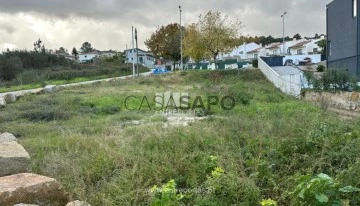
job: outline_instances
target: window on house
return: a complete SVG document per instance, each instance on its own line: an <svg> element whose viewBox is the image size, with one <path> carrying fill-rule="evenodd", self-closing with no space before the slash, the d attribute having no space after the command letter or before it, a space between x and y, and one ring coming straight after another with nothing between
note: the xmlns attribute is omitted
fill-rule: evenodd
<svg viewBox="0 0 360 206"><path fill-rule="evenodd" d="M242 51L240 52L239 53L239 54L243 54L243 51Z"/></svg>
<svg viewBox="0 0 360 206"><path fill-rule="evenodd" d="M352 4L353 8L353 12L351 13L353 13L353 17L356 17L357 15L357 0L352 0L353 6Z"/></svg>
<svg viewBox="0 0 360 206"><path fill-rule="evenodd" d="M298 49L300 50L297 50L297 54L300 55L302 54L302 49Z"/></svg>
<svg viewBox="0 0 360 206"><path fill-rule="evenodd" d="M318 48L313 48L313 53L318 53Z"/></svg>
<svg viewBox="0 0 360 206"><path fill-rule="evenodd" d="M290 48L289 49L288 47L287 52L289 55L291 51L290 52Z"/></svg>
<svg viewBox="0 0 360 206"><path fill-rule="evenodd" d="M254 54L254 58L257 59L258 58L258 54Z"/></svg>
<svg viewBox="0 0 360 206"><path fill-rule="evenodd" d="M331 56L332 54L332 46L331 41L328 41L328 55Z"/></svg>

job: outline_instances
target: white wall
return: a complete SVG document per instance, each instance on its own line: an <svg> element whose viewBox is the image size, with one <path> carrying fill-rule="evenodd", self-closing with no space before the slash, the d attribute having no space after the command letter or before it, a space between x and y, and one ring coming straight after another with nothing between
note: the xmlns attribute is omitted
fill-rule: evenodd
<svg viewBox="0 0 360 206"><path fill-rule="evenodd" d="M285 56L283 60L283 64L285 64L286 60L291 59L295 65L298 65L299 63L299 61L301 61L308 57L311 58L312 62L313 63L317 63L321 62L321 54L315 54L311 55L289 55Z"/></svg>
<svg viewBox="0 0 360 206"><path fill-rule="evenodd" d="M224 54L220 54L218 57L219 60L226 58L237 58L237 57L241 59L249 59L248 54L247 52L260 48L261 46L255 43L251 43L245 44L244 42L244 44L239 46L232 51L228 53Z"/></svg>
<svg viewBox="0 0 360 206"><path fill-rule="evenodd" d="M299 97L301 93L301 73L281 76L276 72L269 66L259 57L258 60L258 66L259 68L269 81L271 82L284 93L294 96Z"/></svg>
<svg viewBox="0 0 360 206"><path fill-rule="evenodd" d="M93 60L93 59L98 57L99 55L95 53L86 53L82 54L79 54L79 60L80 62L84 62Z"/></svg>
<svg viewBox="0 0 360 206"><path fill-rule="evenodd" d="M154 67L155 62L155 58L154 57L147 54L146 52L139 50L138 53L139 57L138 55L139 60L138 58L139 63L141 63L140 59L143 58L143 60L142 65L151 69L155 68ZM126 50L125 53L126 63L132 63L134 59L135 63L136 63L136 59L137 55L136 54L136 50Z"/></svg>

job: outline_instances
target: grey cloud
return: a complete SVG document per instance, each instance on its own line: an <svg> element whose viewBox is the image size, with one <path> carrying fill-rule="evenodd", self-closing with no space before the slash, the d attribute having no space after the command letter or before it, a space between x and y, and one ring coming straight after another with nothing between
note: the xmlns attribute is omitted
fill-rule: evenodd
<svg viewBox="0 0 360 206"><path fill-rule="evenodd" d="M13 34L16 30L15 27L14 27L11 25L3 23L4 24L0 24L0 31L3 31L9 34Z"/></svg>
<svg viewBox="0 0 360 206"><path fill-rule="evenodd" d="M232 18L239 18L245 25L244 33L252 35L270 35L277 36L282 35L282 21L280 16L283 11L287 11L286 22L286 35L292 36L296 33L307 35L325 32L325 17L326 5L332 0L237 0L181 0L177 1L151 0L0 0L0 15L6 15L10 18L15 18L18 13L29 14L47 22L51 22L55 28L58 21L65 21L67 26L64 31L58 31L58 34L53 34L56 41L50 39L49 45L56 47L61 46L59 42L69 45L78 45L87 40L92 40L94 45L101 48L111 46L111 40L97 37L103 34L107 38L116 38L117 45L124 48L126 44L130 44L131 34L131 24L138 28L141 41L147 39L157 26L179 21L179 12L178 5L181 4L183 11L183 20L184 24L196 22L199 14L212 10L218 10ZM47 36L43 34L38 34L28 29L26 23L19 21L23 28L13 26L7 23L0 26L0 30L14 34L16 38L5 36L0 40L0 44L6 39L17 46L26 44L13 41L34 41L34 39L27 39L29 35L24 35L24 29L29 33L33 32L30 36ZM73 34L71 38L67 33ZM139 44L144 47L143 42Z"/></svg>

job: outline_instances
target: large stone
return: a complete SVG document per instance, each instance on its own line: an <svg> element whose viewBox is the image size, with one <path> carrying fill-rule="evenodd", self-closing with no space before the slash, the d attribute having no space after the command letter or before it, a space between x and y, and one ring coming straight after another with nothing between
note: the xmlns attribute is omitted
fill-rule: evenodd
<svg viewBox="0 0 360 206"><path fill-rule="evenodd" d="M28 204L24 204L23 203L14 205L15 206L38 206L40 205Z"/></svg>
<svg viewBox="0 0 360 206"><path fill-rule="evenodd" d="M58 89L56 85L48 85L44 87L44 91L47 93L53 93L58 91Z"/></svg>
<svg viewBox="0 0 360 206"><path fill-rule="evenodd" d="M82 201L77 200L75 201L70 202L65 206L91 206L91 205L87 203Z"/></svg>
<svg viewBox="0 0 360 206"><path fill-rule="evenodd" d="M15 93L7 93L4 97L4 98L7 104L8 103L12 103L16 102L16 100L17 98Z"/></svg>
<svg viewBox="0 0 360 206"><path fill-rule="evenodd" d="M13 135L9 133L3 133L1 134L0 135L0 144L6 142L10 142L17 141L17 138Z"/></svg>
<svg viewBox="0 0 360 206"><path fill-rule="evenodd" d="M5 108L6 106L6 102L4 97L0 96L0 108Z"/></svg>
<svg viewBox="0 0 360 206"><path fill-rule="evenodd" d="M61 185L55 179L43 176L32 174L26 173L22 173L24 174L19 174L0 178L0 206L12 206L16 204L22 203L27 204L33 204L41 206L63 206L67 204L69 200Z"/></svg>
<svg viewBox="0 0 360 206"><path fill-rule="evenodd" d="M0 177L3 176L15 174L25 172L27 172L30 162L30 158L28 153L27 152L21 145L14 141L10 142L6 142L0 143Z"/></svg>

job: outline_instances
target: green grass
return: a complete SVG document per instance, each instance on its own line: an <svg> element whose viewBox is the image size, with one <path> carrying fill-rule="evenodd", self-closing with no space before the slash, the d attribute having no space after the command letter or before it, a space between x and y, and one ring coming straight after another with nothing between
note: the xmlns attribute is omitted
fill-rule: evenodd
<svg viewBox="0 0 360 206"><path fill-rule="evenodd" d="M54 177L62 183L73 199L80 199L88 202L92 205L166 205L165 201L170 205L260 205L260 201L270 198L277 201L281 205L301 205L301 200L288 194L298 185L295 180L299 174L316 176L321 173L326 173L344 185L360 186L360 160L358 156L360 149L360 120L343 120L308 103L283 94L271 85L258 70L244 70L242 71L194 71L156 77L133 80L124 80L66 89L54 94L47 94L39 96L28 96L0 111L0 132L11 132L20 138L20 142L31 155L31 172ZM165 119L146 107L135 111L126 110L124 103L126 97L132 95L139 98L129 104L134 107L139 105L143 96L151 97L164 91L189 92L191 96L201 96L204 100L209 94L223 97L229 95L236 99L236 107L231 111L224 111L218 105L211 108L213 116L205 120L193 123L186 127L164 127ZM149 189L156 185L160 187L173 179L177 189L212 188L210 193L191 192L179 200L166 194L150 193ZM347 197L351 205L360 205L360 194ZM133 121L144 121L141 125L132 124ZM225 171L216 173L215 168L221 168ZM151 109L156 105L150 101Z"/></svg>

